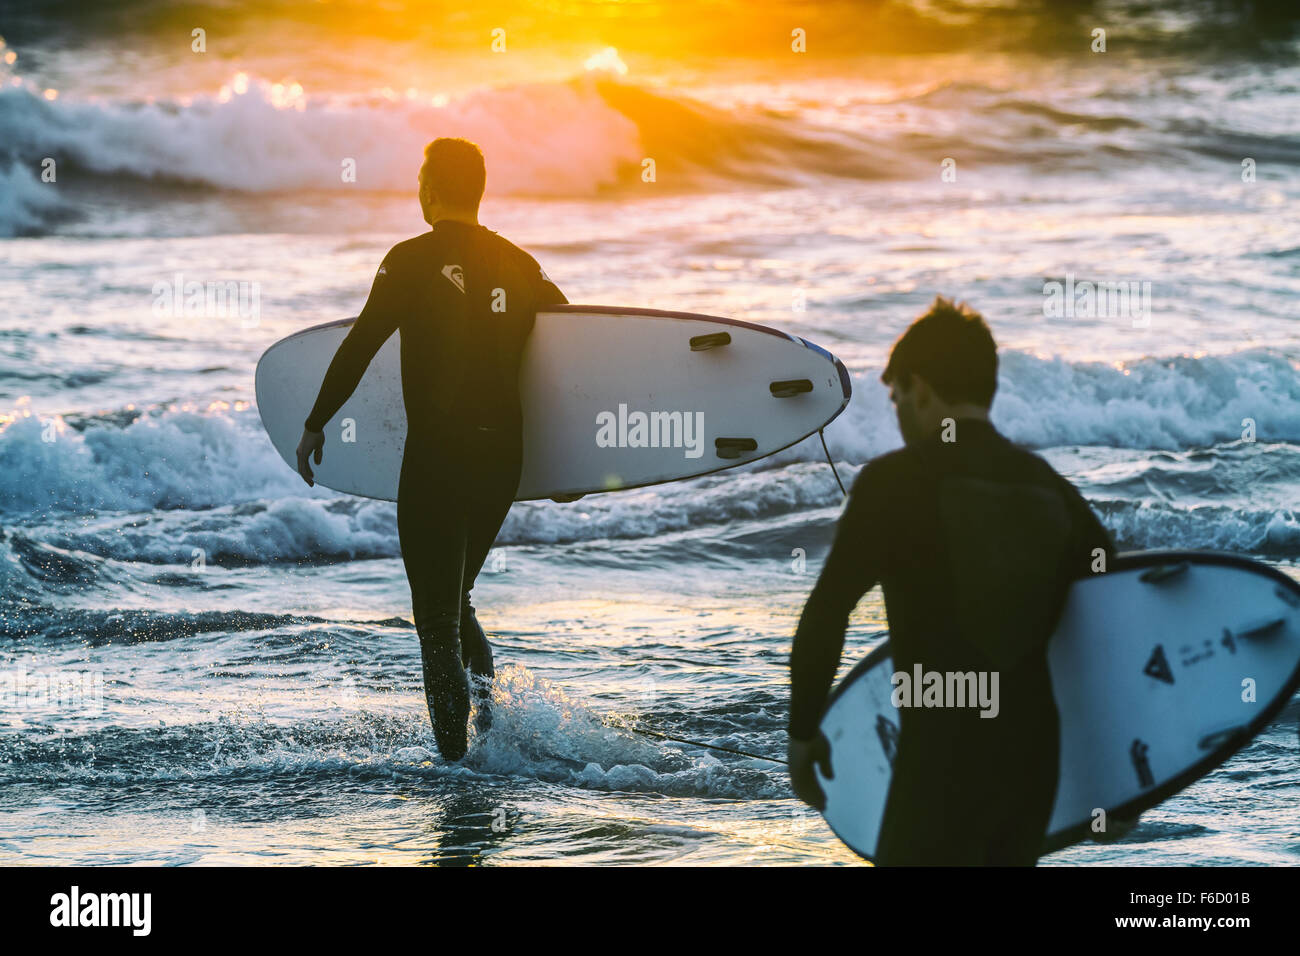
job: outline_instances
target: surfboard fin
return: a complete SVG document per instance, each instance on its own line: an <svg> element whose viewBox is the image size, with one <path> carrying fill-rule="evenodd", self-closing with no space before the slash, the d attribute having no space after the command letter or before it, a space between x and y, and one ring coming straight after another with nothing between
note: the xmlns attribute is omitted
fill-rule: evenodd
<svg viewBox="0 0 1300 956"><path fill-rule="evenodd" d="M757 441L752 438L726 438L720 437L715 440L715 447L718 457L726 459L734 459L740 457L747 452L757 451Z"/></svg>
<svg viewBox="0 0 1300 956"><path fill-rule="evenodd" d="M1232 633L1235 638L1250 638L1263 636L1284 625L1288 619L1284 616L1273 618L1267 618L1249 623L1240 628L1233 629Z"/></svg>
<svg viewBox="0 0 1300 956"><path fill-rule="evenodd" d="M691 337L689 341L691 351L704 351L730 344L732 340L730 334L726 332L720 332Z"/></svg>
<svg viewBox="0 0 1300 956"><path fill-rule="evenodd" d="M812 382L806 378L797 380L785 380L772 382L769 386L770 393L776 398L785 398L812 392L814 387Z"/></svg>
<svg viewBox="0 0 1300 956"><path fill-rule="evenodd" d="M1214 750L1240 736L1248 735L1248 728L1243 725L1239 725L1206 735L1198 741L1198 748L1205 750Z"/></svg>
<svg viewBox="0 0 1300 956"><path fill-rule="evenodd" d="M1188 562L1184 561L1175 564L1161 565L1150 568L1139 575L1139 580L1144 583L1155 584L1160 584L1179 577L1187 572L1190 566Z"/></svg>

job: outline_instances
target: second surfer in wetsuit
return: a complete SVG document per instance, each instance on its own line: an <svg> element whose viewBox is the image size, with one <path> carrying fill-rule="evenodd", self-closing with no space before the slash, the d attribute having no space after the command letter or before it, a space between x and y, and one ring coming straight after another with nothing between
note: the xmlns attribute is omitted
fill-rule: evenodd
<svg viewBox="0 0 1300 956"><path fill-rule="evenodd" d="M1032 865L1038 857L1053 806L1058 778L1059 726L1046 650L1071 581L1103 569L1113 550L1111 539L1078 492L1043 460L1005 440L987 420L996 385L997 346L979 314L940 298L895 344L882 379L890 388L906 447L868 462L856 478L821 575L802 613L791 653L790 776L795 795L820 809L825 800L812 769L815 761L835 771L818 724L841 656L848 616L864 593L879 582L884 590L895 673L998 674L998 709L991 719L972 706L899 707L889 789L875 858L879 864ZM863 727L861 733L877 735L882 728Z"/></svg>
<svg viewBox="0 0 1300 956"><path fill-rule="evenodd" d="M479 147L463 139L440 138L427 145L419 177L419 201L430 231L393 246L380 265L366 305L331 362L297 448L298 472L312 485L311 458L321 463L326 425L354 391L375 352L396 331L401 331L401 375L407 430L397 501L398 531L421 649L426 700L441 755L457 761L466 753L470 691L465 666L478 678L478 726L483 731L491 721L486 688L494 673L491 648L470 604L470 591L514 499L522 466L522 424L518 377L523 349L539 308L568 301L529 254L478 224L477 214L485 183L485 164Z"/></svg>

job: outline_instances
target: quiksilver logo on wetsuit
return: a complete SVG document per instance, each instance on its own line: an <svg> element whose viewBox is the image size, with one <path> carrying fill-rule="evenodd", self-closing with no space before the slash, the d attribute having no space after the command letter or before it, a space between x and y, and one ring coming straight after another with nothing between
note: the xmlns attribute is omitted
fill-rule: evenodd
<svg viewBox="0 0 1300 956"><path fill-rule="evenodd" d="M442 274L458 288L460 292L465 293L465 285L462 267L459 265L449 264L442 268Z"/></svg>
<svg viewBox="0 0 1300 956"><path fill-rule="evenodd" d="M618 412L603 411L596 414L596 445L601 448L683 448L685 457L689 459L699 458L703 453L704 425L704 412L658 411L628 411L627 404L619 403Z"/></svg>

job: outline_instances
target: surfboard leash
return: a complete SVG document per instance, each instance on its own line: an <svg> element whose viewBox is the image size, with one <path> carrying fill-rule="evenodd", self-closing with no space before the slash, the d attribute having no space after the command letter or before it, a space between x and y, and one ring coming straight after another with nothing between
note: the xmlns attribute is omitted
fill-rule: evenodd
<svg viewBox="0 0 1300 956"><path fill-rule="evenodd" d="M831 468L837 482L844 497L847 497L847 492L838 474L836 467L830 454L827 445L824 435L824 429L819 429L818 432L827 461Z"/></svg>
<svg viewBox="0 0 1300 956"><path fill-rule="evenodd" d="M728 753L733 755L775 763L785 766L787 761L734 748L706 743L620 722L614 723L607 717L606 725L657 739L671 741L720 752Z"/></svg>

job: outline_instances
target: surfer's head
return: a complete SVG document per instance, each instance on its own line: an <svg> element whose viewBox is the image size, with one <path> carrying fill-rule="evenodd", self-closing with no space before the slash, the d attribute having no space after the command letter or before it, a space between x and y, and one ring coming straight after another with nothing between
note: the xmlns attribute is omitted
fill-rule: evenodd
<svg viewBox="0 0 1300 956"><path fill-rule="evenodd" d="M484 192L486 175L483 155L477 144L461 138L438 138L428 144L424 152L425 159L419 173L419 198L425 221L432 225L439 220L450 219L477 222L477 211Z"/></svg>
<svg viewBox="0 0 1300 956"><path fill-rule="evenodd" d="M987 418L997 385L997 362L996 345L989 328L980 314L964 304L939 296L925 314L916 319L895 344L880 380L890 387L904 441L909 444L929 438L941 427L946 418Z"/></svg>

